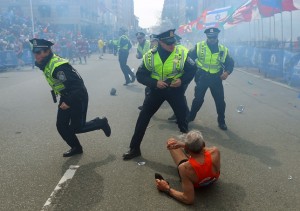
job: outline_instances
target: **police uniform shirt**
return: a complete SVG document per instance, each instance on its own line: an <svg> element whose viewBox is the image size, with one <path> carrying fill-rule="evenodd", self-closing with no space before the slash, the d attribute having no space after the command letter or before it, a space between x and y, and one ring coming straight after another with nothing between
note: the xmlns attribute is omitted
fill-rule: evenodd
<svg viewBox="0 0 300 211"><path fill-rule="evenodd" d="M128 44L129 46L130 41L126 35L125 36L122 35L120 39L119 46L120 50L124 50L123 47ZM127 52L129 50L128 48ZM126 36L126 39L125 37Z"/></svg>
<svg viewBox="0 0 300 211"><path fill-rule="evenodd" d="M234 68L234 61L230 55L228 53L225 59L224 66L227 73L231 74ZM197 52L197 45L192 49L190 50L189 54L191 58L192 58L195 62L198 57ZM208 44L208 46L212 54L219 52L218 42L215 44Z"/></svg>
<svg viewBox="0 0 300 211"><path fill-rule="evenodd" d="M143 56L139 51L137 47L137 51L138 59L141 59ZM141 46L141 47L143 50L145 45L146 41L145 39L144 41L141 45L140 43L137 45Z"/></svg>
<svg viewBox="0 0 300 211"><path fill-rule="evenodd" d="M70 64L66 63L66 64L61 65L56 68L53 73L54 78L59 80L64 84L65 88L62 92L62 98L64 102L68 105L71 105L82 100L83 98L87 97L87 91L83 81L80 75L79 74Z"/></svg>
<svg viewBox="0 0 300 211"><path fill-rule="evenodd" d="M144 62L143 62L138 69L136 75L138 82L148 87L152 88L156 88L157 86L157 80L152 78L151 75L151 71L148 70L145 66ZM187 85L192 81L192 80L194 76L197 69L195 62L191 59L189 55L188 55L183 68L184 72L182 76L180 77L182 85L180 86ZM159 54L162 61L164 63L170 55L172 53L163 49L162 47L158 46L157 51ZM154 50L153 49L153 53L157 52Z"/></svg>
<svg viewBox="0 0 300 211"><path fill-rule="evenodd" d="M87 96L87 92L83 81L81 77L75 69L68 63L67 63L57 67L53 72L52 77L59 80L64 84L65 88L62 92L62 96L61 96L63 100L67 105L71 105L76 102L80 101L82 98ZM49 53L51 54L45 58L41 64L36 63L36 66L40 68L43 72L48 63L51 59L53 57L53 53Z"/></svg>

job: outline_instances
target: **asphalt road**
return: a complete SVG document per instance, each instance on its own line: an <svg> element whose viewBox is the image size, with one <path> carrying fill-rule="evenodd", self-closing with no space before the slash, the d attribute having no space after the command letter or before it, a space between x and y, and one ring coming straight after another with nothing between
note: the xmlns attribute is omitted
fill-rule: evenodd
<svg viewBox="0 0 300 211"><path fill-rule="evenodd" d="M61 154L69 148L57 133L55 124L57 105L53 104L49 88L40 70L29 69L0 73L0 210L41 210L56 186L71 165L80 165L73 178L60 185L61 189L55 192L50 204L45 210L69 211L84 210L300 210L300 167L299 163L300 143L300 101L298 92L237 70L224 83L227 107L226 118L229 131L223 132L217 126L215 106L210 93L207 93L205 102L195 121L190 125L190 129L197 129L203 132L207 146L215 145L221 150L221 175L219 181L209 188L197 191L195 205L186 206L158 192L154 184L154 173L158 172L168 179L173 188L181 189L175 166L164 144L168 137L180 134L176 124L166 121L172 112L168 104L164 104L151 121L142 144L142 157L126 162L122 160L122 154L127 151L139 111L137 107L142 103L144 96L144 86L136 83L127 87L122 86L124 81L116 57L106 54L103 60L98 60L96 56L89 58L87 65L75 65L85 82L90 96L88 115L88 120L97 116L107 116L112 128L112 135L109 139L100 131L79 135L85 153L71 158L63 158ZM129 60L130 66L136 69L140 62L131 54ZM188 102L192 103L194 83L191 84L187 92ZM237 105L245 105L244 113L237 113L236 109ZM116 88L118 96L109 96L110 88ZM144 161L146 165L138 166L138 161Z"/></svg>

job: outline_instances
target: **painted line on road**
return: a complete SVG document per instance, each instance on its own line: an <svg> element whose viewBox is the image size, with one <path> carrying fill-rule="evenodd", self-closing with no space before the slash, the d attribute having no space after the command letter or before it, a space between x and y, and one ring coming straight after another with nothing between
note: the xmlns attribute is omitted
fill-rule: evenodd
<svg viewBox="0 0 300 211"><path fill-rule="evenodd" d="M68 182L68 181L72 179L75 174L76 170L80 167L77 165L71 165L67 171L65 173L57 185L44 205L41 210L42 211L48 210L48 209L51 205L52 201L56 196L62 189L68 187L63 185Z"/></svg>
<svg viewBox="0 0 300 211"><path fill-rule="evenodd" d="M271 83L275 84L288 89L296 92L300 92L300 89L294 88L288 85L278 82L272 80L267 78L264 78L258 75L256 75L252 73L250 73L239 68L235 68L236 70L241 72L252 76L256 78L263 79L261 80L267 81Z"/></svg>

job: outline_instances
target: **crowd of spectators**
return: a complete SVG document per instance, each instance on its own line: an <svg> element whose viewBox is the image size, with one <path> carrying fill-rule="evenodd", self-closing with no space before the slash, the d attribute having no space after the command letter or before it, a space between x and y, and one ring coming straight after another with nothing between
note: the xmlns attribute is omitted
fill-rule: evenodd
<svg viewBox="0 0 300 211"><path fill-rule="evenodd" d="M20 67L26 64L33 64L32 56L30 52L31 46L28 40L34 37L47 39L55 43L53 47L55 53L56 53L63 57L67 58L74 63L77 61L80 63L87 62L86 58L92 51L96 51L98 38L90 39L92 38L87 39L84 35L67 29L61 29L59 30L49 24L41 23L36 20L34 22L35 28L33 33L31 19L19 12L14 10L8 10L6 11L0 11L0 51L2 59L0 61L0 68L5 67L5 57L15 60L13 64ZM23 58L30 58L29 61ZM28 53L27 57L23 55Z"/></svg>

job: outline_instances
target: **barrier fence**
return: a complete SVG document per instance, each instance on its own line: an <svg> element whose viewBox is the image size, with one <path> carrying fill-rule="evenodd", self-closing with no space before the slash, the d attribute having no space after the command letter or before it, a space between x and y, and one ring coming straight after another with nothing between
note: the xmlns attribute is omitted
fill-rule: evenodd
<svg viewBox="0 0 300 211"><path fill-rule="evenodd" d="M264 74L265 77L279 78L284 80L291 85L295 83L300 84L300 52L292 52L282 49L272 49L256 47L237 45L228 45L230 54L235 61L235 66L238 67L254 68L258 68L260 72Z"/></svg>

